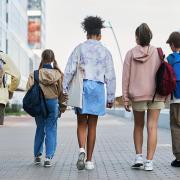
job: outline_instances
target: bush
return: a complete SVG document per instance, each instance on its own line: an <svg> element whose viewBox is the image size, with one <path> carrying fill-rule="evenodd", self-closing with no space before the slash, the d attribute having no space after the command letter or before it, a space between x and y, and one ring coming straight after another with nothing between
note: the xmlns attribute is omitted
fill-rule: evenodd
<svg viewBox="0 0 180 180"><path fill-rule="evenodd" d="M18 104L7 104L6 108L5 109L5 113L20 113L22 108L22 105Z"/></svg>

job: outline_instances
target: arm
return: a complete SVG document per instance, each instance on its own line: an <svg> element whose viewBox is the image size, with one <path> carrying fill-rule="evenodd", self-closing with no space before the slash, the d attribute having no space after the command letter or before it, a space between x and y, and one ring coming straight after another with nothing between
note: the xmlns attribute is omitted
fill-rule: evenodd
<svg viewBox="0 0 180 180"><path fill-rule="evenodd" d="M69 84L73 77L76 71L77 67L78 60L77 49L78 48L77 46L70 56L66 65L65 72L64 72L63 87L63 92L66 93L67 93L69 88Z"/></svg>
<svg viewBox="0 0 180 180"><path fill-rule="evenodd" d="M166 58L166 59L169 64L172 64L172 60L173 58L171 54Z"/></svg>
<svg viewBox="0 0 180 180"><path fill-rule="evenodd" d="M67 100L67 96L63 94L63 93L62 78L60 78L58 82L58 90L59 94L58 99L60 108L59 106L59 108L61 113L64 113L67 107L65 104L66 100Z"/></svg>
<svg viewBox="0 0 180 180"><path fill-rule="evenodd" d="M129 89L130 77L130 73L131 63L130 65L131 59L131 52L129 51L126 55L123 66L122 84L123 102L124 101L125 108L127 108L126 110L130 111L129 110Z"/></svg>
<svg viewBox="0 0 180 180"><path fill-rule="evenodd" d="M11 75L11 83L8 88L9 91L11 92L15 91L18 87L20 82L20 73L16 66L7 54L3 53L1 55L2 59L4 59L6 64L4 65L4 69L5 73Z"/></svg>
<svg viewBox="0 0 180 180"><path fill-rule="evenodd" d="M116 83L116 78L115 74L114 65L111 53L109 51L106 56L106 65L105 76L105 80L107 91L107 103L111 103L110 104L114 102L115 97Z"/></svg>
<svg viewBox="0 0 180 180"><path fill-rule="evenodd" d="M26 91L27 91L33 86L34 82L34 76L32 72L29 76L26 86Z"/></svg>

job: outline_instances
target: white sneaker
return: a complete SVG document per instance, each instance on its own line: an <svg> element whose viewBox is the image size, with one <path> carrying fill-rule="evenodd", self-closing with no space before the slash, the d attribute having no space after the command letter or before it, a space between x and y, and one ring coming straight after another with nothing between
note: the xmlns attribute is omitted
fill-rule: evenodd
<svg viewBox="0 0 180 180"><path fill-rule="evenodd" d="M143 167L144 161L143 163L143 158L142 154L136 154L135 160L133 165L131 166L133 169L140 168L142 165Z"/></svg>
<svg viewBox="0 0 180 180"><path fill-rule="evenodd" d="M85 164L85 168L88 170L93 170L94 168L94 162L92 161L86 161Z"/></svg>
<svg viewBox="0 0 180 180"><path fill-rule="evenodd" d="M85 169L85 155L86 157L85 149L84 148L80 148L80 150L77 163L76 165L78 170L82 170Z"/></svg>
<svg viewBox="0 0 180 180"><path fill-rule="evenodd" d="M145 164L144 165L144 170L147 171L152 171L153 169L153 161L151 160L146 160Z"/></svg>

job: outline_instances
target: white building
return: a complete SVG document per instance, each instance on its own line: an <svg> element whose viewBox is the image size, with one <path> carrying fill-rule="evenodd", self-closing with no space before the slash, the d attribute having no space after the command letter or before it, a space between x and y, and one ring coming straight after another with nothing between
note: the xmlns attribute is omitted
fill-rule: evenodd
<svg viewBox="0 0 180 180"><path fill-rule="evenodd" d="M34 65L33 64L34 59L38 60L39 62L39 57L36 56L29 47L27 39L28 39L28 30L27 32L28 26L27 5L27 0L1 0L0 3L0 49L5 52L8 53L11 58L15 63L19 69L21 73L21 80L19 88L19 90L25 90L26 82L27 82L27 78L29 74L33 69Z"/></svg>
<svg viewBox="0 0 180 180"><path fill-rule="evenodd" d="M45 0L28 0L28 42L31 49L35 50L35 52L41 51L45 48L46 32L46 26L45 5Z"/></svg>

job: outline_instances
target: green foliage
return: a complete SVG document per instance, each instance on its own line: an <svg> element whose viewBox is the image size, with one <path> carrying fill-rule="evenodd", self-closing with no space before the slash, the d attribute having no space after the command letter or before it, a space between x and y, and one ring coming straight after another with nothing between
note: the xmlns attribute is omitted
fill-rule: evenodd
<svg viewBox="0 0 180 180"><path fill-rule="evenodd" d="M5 114L8 115L17 115L17 116L26 114L22 109L22 105L18 104L7 104L5 110Z"/></svg>

